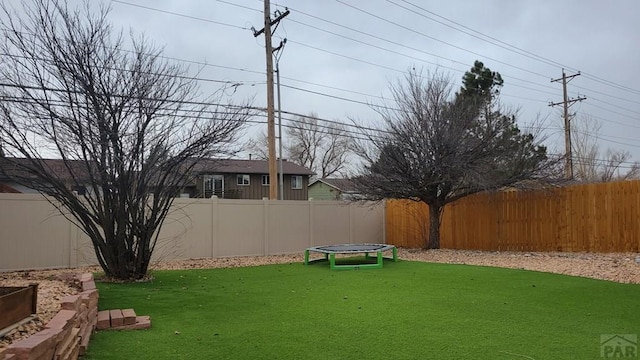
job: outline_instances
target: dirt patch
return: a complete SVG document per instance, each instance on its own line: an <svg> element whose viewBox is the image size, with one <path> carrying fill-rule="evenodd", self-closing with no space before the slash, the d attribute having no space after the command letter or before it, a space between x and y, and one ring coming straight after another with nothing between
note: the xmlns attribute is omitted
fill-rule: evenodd
<svg viewBox="0 0 640 360"><path fill-rule="evenodd" d="M540 271L586 277L624 283L640 284L640 254L630 253L595 254L591 253L545 253L485 252L479 251L399 249L398 253L399 259L418 261L489 266ZM68 295L78 294L79 287L71 280L70 274L100 271L96 266L78 269L28 271L0 273L0 286L24 286L34 282L38 282L38 313L36 319L14 330L0 339L0 352L12 342L26 337L38 331L59 311L60 299ZM217 259L199 259L176 261L168 261L150 266L151 270L199 269L204 268L225 268L285 263L303 263L303 253L298 254L269 256L223 258Z"/></svg>

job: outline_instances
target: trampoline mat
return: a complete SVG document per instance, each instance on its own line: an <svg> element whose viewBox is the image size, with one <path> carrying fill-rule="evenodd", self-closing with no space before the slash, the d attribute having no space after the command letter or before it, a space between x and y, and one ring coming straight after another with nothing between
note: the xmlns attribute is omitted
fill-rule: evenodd
<svg viewBox="0 0 640 360"><path fill-rule="evenodd" d="M317 250L327 252L341 253L342 252L358 252L379 251L387 249L389 245L379 244L350 244L346 245L335 245L321 246L313 248L312 250Z"/></svg>

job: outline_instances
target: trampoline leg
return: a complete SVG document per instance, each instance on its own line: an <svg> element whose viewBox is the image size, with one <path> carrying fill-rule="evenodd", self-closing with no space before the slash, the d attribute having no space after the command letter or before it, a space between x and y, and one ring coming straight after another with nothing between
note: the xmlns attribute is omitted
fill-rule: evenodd
<svg viewBox="0 0 640 360"><path fill-rule="evenodd" d="M309 249L305 250L304 259L304 264L307 265L309 264L309 250L307 250Z"/></svg>
<svg viewBox="0 0 640 360"><path fill-rule="evenodd" d="M397 248L394 246L392 250L393 254L393 261L396 262L397 262Z"/></svg>
<svg viewBox="0 0 640 360"><path fill-rule="evenodd" d="M377 268L382 268L383 266L383 256L382 251L378 251L377 254Z"/></svg>
<svg viewBox="0 0 640 360"><path fill-rule="evenodd" d="M335 253L331 253L330 255L329 253L330 269L332 270L336 269L335 258Z"/></svg>
<svg viewBox="0 0 640 360"><path fill-rule="evenodd" d="M369 253L365 253L365 259L368 260L369 258Z"/></svg>

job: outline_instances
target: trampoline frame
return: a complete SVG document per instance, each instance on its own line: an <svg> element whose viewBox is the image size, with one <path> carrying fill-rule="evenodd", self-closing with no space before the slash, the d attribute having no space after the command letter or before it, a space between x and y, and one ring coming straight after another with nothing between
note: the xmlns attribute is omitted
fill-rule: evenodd
<svg viewBox="0 0 640 360"><path fill-rule="evenodd" d="M356 269L373 269L382 268L384 259L383 253L390 250L392 251L392 258L385 258L397 262L397 249L394 245L365 243L367 244L349 244L327 245L306 248L304 258L304 264L309 265L316 262L328 261L330 265L331 270ZM365 260L369 259L371 253L376 253L376 263L356 264L336 264L336 254L360 254L365 253ZM310 251L324 254L324 258L309 260ZM348 249L359 246L377 246L377 249ZM326 249L332 247L338 248L343 247L343 250L337 249Z"/></svg>

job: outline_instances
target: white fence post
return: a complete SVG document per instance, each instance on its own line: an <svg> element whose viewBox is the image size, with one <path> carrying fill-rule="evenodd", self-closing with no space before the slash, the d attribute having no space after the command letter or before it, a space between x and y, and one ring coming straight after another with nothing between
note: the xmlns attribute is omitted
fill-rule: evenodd
<svg viewBox="0 0 640 360"><path fill-rule="evenodd" d="M315 204L313 200L309 200L308 203L309 208L308 215L309 213L308 226L309 226L308 247L313 247L315 243L314 242L314 220L313 222L314 216L314 204Z"/></svg>
<svg viewBox="0 0 640 360"><path fill-rule="evenodd" d="M219 251L219 240L218 236L219 224L218 220L219 208L219 199L216 197L212 197L211 200L210 214L211 224L211 249L212 253L211 254L211 258L216 258Z"/></svg>
<svg viewBox="0 0 640 360"><path fill-rule="evenodd" d="M269 239L269 230L270 226L269 213L269 206L270 200L263 198L263 210L262 214L263 220L263 255L269 255L269 249L268 245Z"/></svg>

